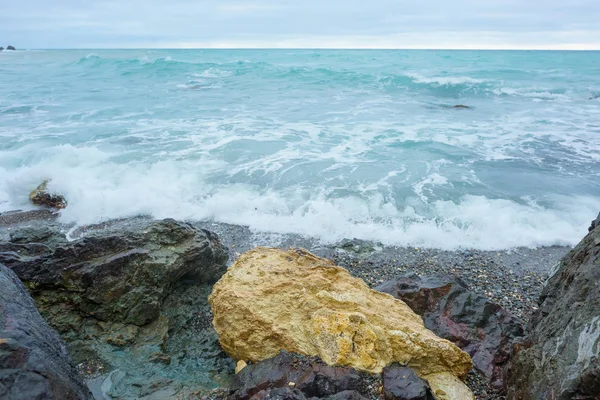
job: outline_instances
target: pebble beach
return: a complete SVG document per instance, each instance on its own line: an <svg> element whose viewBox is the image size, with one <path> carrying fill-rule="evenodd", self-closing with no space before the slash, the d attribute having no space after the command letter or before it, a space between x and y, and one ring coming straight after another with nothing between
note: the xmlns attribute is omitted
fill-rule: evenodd
<svg viewBox="0 0 600 400"><path fill-rule="evenodd" d="M217 233L229 252L229 263L233 263L241 253L259 246L287 248L301 247L326 258L345 268L353 275L363 279L371 288L409 272L422 276L439 275L450 275L460 279L474 292L488 298L525 322L537 308L539 295L553 268L571 248L560 246L533 248L518 248L500 251L460 250L451 251L423 248L384 246L378 243L354 239L332 244L298 235L265 234L251 231L248 227L204 221L190 222L199 228L208 229ZM33 211L22 213L10 213L0 214L0 239L8 237L11 231L17 227L56 219L56 215L45 211ZM495 400L504 398L497 395L487 386L483 377L473 370L468 376L467 384L479 400ZM97 225L77 227L63 223L62 228L72 238L82 237L91 230L104 228L108 225L134 224L148 217L138 217L133 219L116 220Z"/></svg>

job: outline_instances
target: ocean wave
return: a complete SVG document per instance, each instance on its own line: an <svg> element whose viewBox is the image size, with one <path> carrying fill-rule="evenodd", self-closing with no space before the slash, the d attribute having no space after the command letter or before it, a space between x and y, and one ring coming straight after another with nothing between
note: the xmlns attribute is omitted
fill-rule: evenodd
<svg viewBox="0 0 600 400"><path fill-rule="evenodd" d="M493 93L498 96L524 97L533 99L546 100L555 100L570 101L571 97L566 94L566 90L556 90L552 91L548 90L539 90L535 88L518 88L504 87L500 87L492 90Z"/></svg>
<svg viewBox="0 0 600 400"><path fill-rule="evenodd" d="M217 89L223 87L222 85L218 84L208 84L204 82L188 82L190 83L182 84L178 84L175 86L179 89L184 90L204 90Z"/></svg>
<svg viewBox="0 0 600 400"><path fill-rule="evenodd" d="M246 184L220 184L209 180L210 169L189 161L159 161L152 163L112 163L110 155L93 148L80 149L65 145L48 151L54 156L37 164L14 171L2 171L7 178L0 187L0 211L27 207L27 193L43 179L51 179L50 189L64 194L69 201L69 207L61 213L61 220L83 225L100 222L106 219L150 214L155 217L214 221L248 226L256 232L292 233L314 237L328 243L347 238L374 240L390 245L432 247L446 249L471 248L494 250L521 246L528 247L575 244L584 232L589 219L600 207L600 199L583 196L555 196L550 203L543 206L526 199L519 201L466 194L454 200L428 200L426 196L416 202L407 201L401 205L377 192L368 194L350 194L335 196L325 187L289 187L285 189L263 188ZM423 194L434 185L447 185L447 179L436 173L421 181L416 190Z"/></svg>
<svg viewBox="0 0 600 400"><path fill-rule="evenodd" d="M232 71L223 70L215 67L211 67L199 73L194 73L193 76L199 78L217 78L226 77L232 75Z"/></svg>
<svg viewBox="0 0 600 400"><path fill-rule="evenodd" d="M413 73L404 74L415 82L418 83L432 84L440 86L447 86L470 85L474 85L488 82L490 80L473 78L465 76L460 76L454 77L450 76L446 77L426 77L419 74Z"/></svg>
<svg viewBox="0 0 600 400"><path fill-rule="evenodd" d="M395 92L399 91L442 98L454 98L470 96L477 97L514 97L527 98L533 101L572 101L572 97L568 89L548 89L532 87L510 87L501 79L483 78L461 75L426 74L409 70L388 74L372 71L347 68L338 68L319 65L315 66L278 64L274 62L243 60L244 59L226 61L212 60L183 60L168 56L160 57L147 55L133 58L115 58L101 57L92 53L78 60L74 65L88 69L95 74L99 70L109 67L120 72L122 76L144 76L154 73L161 76L166 76L177 73L190 74L196 78L213 79L239 79L250 74L254 79L277 80L322 87L351 88L358 90L379 90Z"/></svg>
<svg viewBox="0 0 600 400"><path fill-rule="evenodd" d="M36 111L36 107L35 106L25 105L20 105L18 106L12 106L4 108L0 108L0 114L28 114L32 113Z"/></svg>
<svg viewBox="0 0 600 400"><path fill-rule="evenodd" d="M7 76L20 76L20 85L0 85L0 117L5 123L0 133L0 210L28 207L27 192L49 177L53 188L67 196L71 204L61 215L62 220L85 224L115 217L149 214L154 216L212 220L247 225L260 232L291 232L317 237L325 241L356 237L393 244L451 248L463 247L500 248L574 243L583 234L589 218L598 212L600 141L600 110L590 96L599 93L593 65L580 62L576 71L558 55L551 63L533 56L527 61L504 62L507 55L486 54L494 60L467 66L458 52L454 59L439 60L434 52L410 53L408 58L399 52L325 52L317 58L309 51L99 51L89 54L79 51L50 51L0 63ZM551 76L541 73L549 64L554 71ZM463 112L452 107L461 104L471 107Z"/></svg>
<svg viewBox="0 0 600 400"><path fill-rule="evenodd" d="M498 83L492 80L472 78L465 76L450 76L446 77L436 76L428 77L420 74L409 72L390 75L378 78L378 84L393 90L406 90L433 96L446 98L451 97L459 97L469 95L489 95Z"/></svg>

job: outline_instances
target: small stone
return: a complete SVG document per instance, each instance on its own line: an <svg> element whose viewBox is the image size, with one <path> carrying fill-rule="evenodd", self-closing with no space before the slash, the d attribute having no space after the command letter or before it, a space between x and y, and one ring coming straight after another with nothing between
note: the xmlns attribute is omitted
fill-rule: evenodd
<svg viewBox="0 0 600 400"><path fill-rule="evenodd" d="M49 181L45 180L33 191L30 193L29 198L32 204L39 206L46 207L59 210L66 208L68 203L65 198L61 195L49 193L47 189L48 182Z"/></svg>
<svg viewBox="0 0 600 400"><path fill-rule="evenodd" d="M168 355L164 353L157 352L150 355L149 360L150 361L156 363L161 363L166 365L170 365L171 363L171 356Z"/></svg>
<svg viewBox="0 0 600 400"><path fill-rule="evenodd" d="M237 374L247 366L247 363L243 360L239 360L236 365L235 372L235 374Z"/></svg>

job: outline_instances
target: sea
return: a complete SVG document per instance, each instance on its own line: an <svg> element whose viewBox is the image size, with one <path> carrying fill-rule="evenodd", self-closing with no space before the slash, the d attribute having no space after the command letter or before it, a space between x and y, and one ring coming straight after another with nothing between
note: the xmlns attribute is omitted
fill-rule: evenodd
<svg viewBox="0 0 600 400"><path fill-rule="evenodd" d="M302 235L327 243L357 238L394 246L488 250L577 244L600 209L600 52L518 51L347 50L41 50L0 52L0 212L31 209L27 194L46 179L50 190L65 195L70 205L60 212L60 221L83 226L116 218L140 215L242 225L257 233Z"/></svg>

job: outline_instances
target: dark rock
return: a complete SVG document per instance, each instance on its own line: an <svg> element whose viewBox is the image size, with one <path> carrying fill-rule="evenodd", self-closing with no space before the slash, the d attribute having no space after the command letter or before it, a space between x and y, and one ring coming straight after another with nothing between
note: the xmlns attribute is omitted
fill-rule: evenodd
<svg viewBox="0 0 600 400"><path fill-rule="evenodd" d="M297 399L300 394L308 398L331 398L333 395L336 400L349 399L359 399L364 396L370 397L374 389L374 382L377 378L351 368L328 366L317 358L300 356L282 351L279 355L256 364L247 366L236 375L231 390L231 399L245 400L249 399L268 398L262 397L274 389L288 389L283 392L279 391L274 393L288 395L290 399Z"/></svg>
<svg viewBox="0 0 600 400"><path fill-rule="evenodd" d="M13 51L17 49L13 46L9 45L8 47L7 45L7 50L13 50Z"/></svg>
<svg viewBox="0 0 600 400"><path fill-rule="evenodd" d="M296 389L289 388L283 387L277 388L269 388L261 391L252 396L252 400L307 400L303 393Z"/></svg>
<svg viewBox="0 0 600 400"><path fill-rule="evenodd" d="M435 400L428 382L418 377L414 371L410 368L402 366L396 363L385 368L382 375L383 383L383 392L385 400Z"/></svg>
<svg viewBox="0 0 600 400"><path fill-rule="evenodd" d="M217 337L211 324L212 316L207 300L213 284L226 270L227 253L215 234L172 220L154 221L139 217L108 222L94 226L81 227L70 231L71 242L65 236L66 228L54 222L35 221L15 225L0 234L0 259L16 272L32 293L42 314L52 326L62 334L75 361L90 379L90 388L98 398L142 398L151 394L157 398L190 397L194 392L209 390L221 385L228 385L234 367L233 363L219 347Z"/></svg>
<svg viewBox="0 0 600 400"><path fill-rule="evenodd" d="M15 274L9 269L0 264L0 398L5 400L44 399L65 400L90 399L91 395L77 373L67 352L65 344L56 332L50 328L40 315L26 289Z"/></svg>
<svg viewBox="0 0 600 400"><path fill-rule="evenodd" d="M590 232L596 228L596 227L600 226L600 213L599 213L595 220L592 221L590 226L588 229L589 233Z"/></svg>
<svg viewBox="0 0 600 400"><path fill-rule="evenodd" d="M416 313L422 316L426 327L441 337L449 340L471 355L475 369L479 371L487 378L494 389L502 393L505 389L505 368L511 356L513 343L524 334L522 323L501 307L487 299L468 290L466 284L456 278L436 276L422 278L415 274L408 274L378 286L376 290L388 293L404 301Z"/></svg>
<svg viewBox="0 0 600 400"><path fill-rule="evenodd" d="M62 195L54 194L48 192L47 187L48 181L44 181L34 190L30 193L29 198L32 204L38 206L47 207L53 209L62 209L66 208L68 204L66 200Z"/></svg>
<svg viewBox="0 0 600 400"><path fill-rule="evenodd" d="M2 47L0 47L0 51L3 51L5 49Z"/></svg>
<svg viewBox="0 0 600 400"><path fill-rule="evenodd" d="M345 239L339 244L339 248L357 255L368 255L376 251L376 244L371 242L358 239L349 240Z"/></svg>
<svg viewBox="0 0 600 400"><path fill-rule="evenodd" d="M555 274L550 278L542 292L539 302L539 308L534 314L528 326L528 335L524 341L514 348L516 353L509 372L509 399L530 400L544 399L565 400L569 399L588 400L600 399L600 229L594 229L561 261Z"/></svg>
<svg viewBox="0 0 600 400"><path fill-rule="evenodd" d="M360 392L354 391L342 391L326 398L328 400L366 400L368 399L359 393Z"/></svg>
<svg viewBox="0 0 600 400"><path fill-rule="evenodd" d="M193 278L198 282L215 282L225 272L226 252L215 235L207 231L199 231L187 224L167 219L132 229L91 231L86 237L70 242L57 227L40 225L13 230L9 243L0 243L0 261L14 270L30 289L39 303L43 314L53 309L61 314L50 318L65 334L69 327L62 327L58 320L68 312L106 322L120 322L142 326L156 320L160 313L162 303L172 285L184 277Z"/></svg>
<svg viewBox="0 0 600 400"><path fill-rule="evenodd" d="M455 105L451 108L460 109L470 109L471 107L464 105Z"/></svg>

